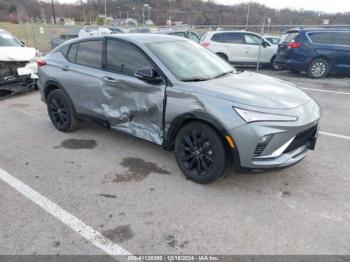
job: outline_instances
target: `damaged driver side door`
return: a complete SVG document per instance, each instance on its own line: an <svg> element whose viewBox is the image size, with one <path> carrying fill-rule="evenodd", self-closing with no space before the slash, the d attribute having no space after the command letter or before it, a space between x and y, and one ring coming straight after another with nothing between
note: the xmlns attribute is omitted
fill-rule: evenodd
<svg viewBox="0 0 350 262"><path fill-rule="evenodd" d="M105 38L104 63L104 75L101 80L102 82L102 94L104 98L103 109L105 115L112 129L118 130L155 143L161 145L163 141L163 103L166 86L166 81L153 82L145 81L135 77L135 71L141 68L154 68L150 60L139 48L128 42L123 40Z"/></svg>

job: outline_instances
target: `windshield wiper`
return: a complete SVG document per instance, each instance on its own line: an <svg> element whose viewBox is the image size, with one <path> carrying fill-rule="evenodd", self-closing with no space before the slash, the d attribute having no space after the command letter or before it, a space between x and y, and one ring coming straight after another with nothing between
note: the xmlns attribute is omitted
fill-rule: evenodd
<svg viewBox="0 0 350 262"><path fill-rule="evenodd" d="M207 78L194 78L192 79L184 79L181 81L186 82L198 82L210 80Z"/></svg>
<svg viewBox="0 0 350 262"><path fill-rule="evenodd" d="M225 72L218 75L210 79L214 79L222 77L227 75L233 73L233 71L227 71L229 72Z"/></svg>

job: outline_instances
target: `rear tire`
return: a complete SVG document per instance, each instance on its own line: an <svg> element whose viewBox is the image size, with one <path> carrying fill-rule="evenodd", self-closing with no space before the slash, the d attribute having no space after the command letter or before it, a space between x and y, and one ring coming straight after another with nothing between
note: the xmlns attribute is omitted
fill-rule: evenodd
<svg viewBox="0 0 350 262"><path fill-rule="evenodd" d="M200 184L208 184L218 179L224 175L227 164L227 157L224 142L214 129L204 123L195 121L197 122L192 122L184 126L179 132L175 141L175 155L177 163L184 174L186 178Z"/></svg>
<svg viewBox="0 0 350 262"><path fill-rule="evenodd" d="M62 132L70 132L76 130L80 125L80 121L76 117L74 108L68 97L64 91L59 89L57 89L50 92L47 99L47 105L48 113L52 123L55 127L57 129Z"/></svg>
<svg viewBox="0 0 350 262"><path fill-rule="evenodd" d="M323 78L327 76L330 70L330 68L329 64L326 60L321 58L317 58L312 61L309 66L308 69L307 73L310 78L318 79Z"/></svg>

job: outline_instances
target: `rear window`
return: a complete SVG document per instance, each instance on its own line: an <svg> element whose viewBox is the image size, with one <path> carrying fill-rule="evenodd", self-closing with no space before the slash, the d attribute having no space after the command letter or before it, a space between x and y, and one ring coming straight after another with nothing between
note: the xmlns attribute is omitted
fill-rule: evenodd
<svg viewBox="0 0 350 262"><path fill-rule="evenodd" d="M349 45L350 47L350 32L335 32L334 35L334 44L339 45Z"/></svg>
<svg viewBox="0 0 350 262"><path fill-rule="evenodd" d="M79 44L77 43L75 43L71 45L67 55L67 59L70 61L75 63L76 56L78 47Z"/></svg>
<svg viewBox="0 0 350 262"><path fill-rule="evenodd" d="M79 45L76 57L76 63L82 65L91 67L96 68L101 68L102 62L102 41L98 40L94 40L92 41L88 41L80 42Z"/></svg>
<svg viewBox="0 0 350 262"><path fill-rule="evenodd" d="M310 39L313 43L322 44L332 44L332 40L333 36L332 32L310 32L312 33L308 33L308 35Z"/></svg>
<svg viewBox="0 0 350 262"><path fill-rule="evenodd" d="M291 32L293 33L288 33L284 35L283 36L281 41L282 43L286 43L293 42L299 34L299 32Z"/></svg>

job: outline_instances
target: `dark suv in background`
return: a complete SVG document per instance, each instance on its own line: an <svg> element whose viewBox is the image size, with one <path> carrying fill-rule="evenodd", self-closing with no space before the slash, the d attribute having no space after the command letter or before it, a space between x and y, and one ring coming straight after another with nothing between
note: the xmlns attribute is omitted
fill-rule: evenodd
<svg viewBox="0 0 350 262"><path fill-rule="evenodd" d="M338 74L346 74L350 73L350 29L293 29L285 32L285 33L279 45L277 56L275 62L281 68L287 69L293 72L298 73L305 71L310 78L321 78L326 77L329 73Z"/></svg>

